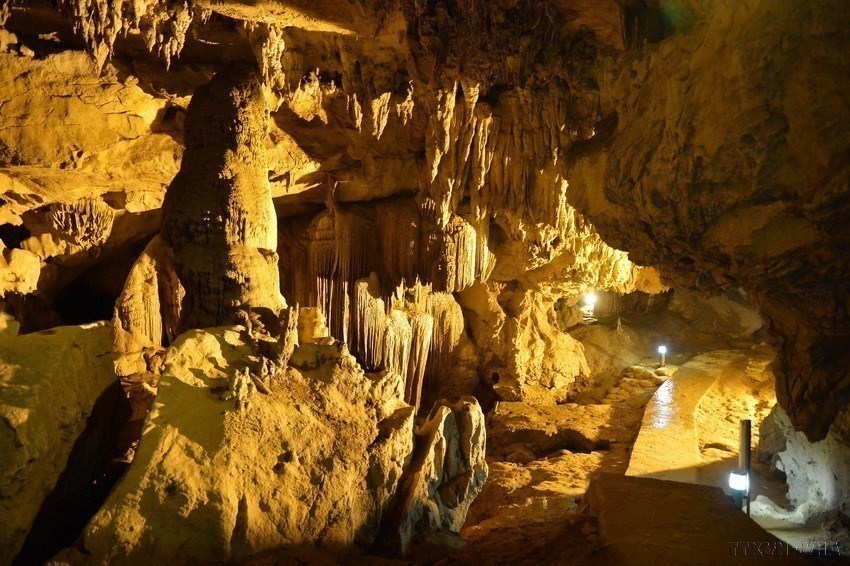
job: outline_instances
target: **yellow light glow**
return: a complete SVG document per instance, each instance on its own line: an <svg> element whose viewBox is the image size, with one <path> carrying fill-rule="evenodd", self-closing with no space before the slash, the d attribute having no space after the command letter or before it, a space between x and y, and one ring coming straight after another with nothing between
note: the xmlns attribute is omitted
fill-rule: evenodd
<svg viewBox="0 0 850 566"><path fill-rule="evenodd" d="M597 299L597 298L596 294L591 292L586 295L585 294L584 301L585 305L589 307L594 307L596 303Z"/></svg>

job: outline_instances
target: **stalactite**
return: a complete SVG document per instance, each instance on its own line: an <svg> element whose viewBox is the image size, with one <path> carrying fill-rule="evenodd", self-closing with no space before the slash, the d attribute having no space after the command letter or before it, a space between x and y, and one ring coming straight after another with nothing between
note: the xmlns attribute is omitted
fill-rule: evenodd
<svg viewBox="0 0 850 566"><path fill-rule="evenodd" d="M186 35L193 19L193 10L188 0L181 2L177 1L164 4L158 2L153 5L153 10L149 9L148 14L151 18L152 22L150 26L143 31L148 50L164 59L168 68L170 67L172 60L177 58L183 49Z"/></svg>
<svg viewBox="0 0 850 566"><path fill-rule="evenodd" d="M495 265L495 258L489 248L489 218L479 220L472 217L471 221L466 218L454 215L444 230L440 232L439 255L437 261L435 279L438 289L453 292L461 291L477 281L486 281Z"/></svg>
<svg viewBox="0 0 850 566"><path fill-rule="evenodd" d="M322 213L313 220L307 233L307 281L315 281L315 286L310 295L308 304L314 304L321 309L327 319L328 326L334 336L343 341L349 341L353 314L351 307L355 283L359 279L370 274L375 268L374 254L375 244L374 227L369 217L358 208L346 209L338 207L331 212Z"/></svg>
<svg viewBox="0 0 850 566"><path fill-rule="evenodd" d="M428 313L433 317L433 329L423 389L436 396L440 389L441 381L453 368L456 362L457 351L464 331L464 317L460 306L451 293L434 293L428 297Z"/></svg>
<svg viewBox="0 0 850 566"><path fill-rule="evenodd" d="M566 187L558 155L573 142L588 135L583 125L570 126L568 104L564 94L554 87L533 90L519 87L500 93L496 99L480 100L481 84L467 80L459 84L455 82L418 95L431 112L426 132L426 166L423 172L418 199L424 217L433 218L440 228L447 227L455 214L461 214L460 204L468 201L471 214L479 220L500 215L512 217L511 225L529 224L546 234L541 239L554 240L563 235Z"/></svg>
<svg viewBox="0 0 850 566"><path fill-rule="evenodd" d="M389 200L366 206L329 204L331 210L318 214L307 225L295 220L285 230L287 238L281 253L287 270L305 269L309 288L298 292L308 296L307 306L315 305L325 315L332 337L348 343L367 371L391 370L406 378L410 400L420 402L427 375L439 385L438 375L448 370L463 329L462 317L451 294L489 277L495 259L489 248L489 218L477 219L474 214L454 215L443 231L432 219L421 217L419 209L412 200ZM284 279L290 293L295 293L295 279ZM303 245L297 243L293 233L301 229ZM432 354L432 342L440 349Z"/></svg>
<svg viewBox="0 0 850 566"><path fill-rule="evenodd" d="M414 89L413 83L408 83L407 91L406 95L403 99L399 99L396 105L396 116L401 120L402 124L406 126L412 119L415 106L413 89Z"/></svg>
<svg viewBox="0 0 850 566"><path fill-rule="evenodd" d="M371 134L379 140L387 124L390 115L391 101L393 93L388 91L381 94L372 99L371 104L372 128Z"/></svg>
<svg viewBox="0 0 850 566"><path fill-rule="evenodd" d="M429 314L421 312L408 312L411 327L409 357L406 378L406 390L405 401L418 409L421 404L424 379L428 355L431 346L434 318Z"/></svg>
<svg viewBox="0 0 850 566"><path fill-rule="evenodd" d="M315 306L322 310L330 327L332 318L335 319L334 305L337 256L334 217L332 213L323 213L315 218L311 224L308 233L307 262L307 281L315 281L315 285L310 291L310 299L306 306Z"/></svg>
<svg viewBox="0 0 850 566"><path fill-rule="evenodd" d="M283 28L276 23L256 22L247 22L246 26L248 30L249 40L260 68L264 80L269 87L280 90L286 89L286 75L283 65L283 59L286 47Z"/></svg>
<svg viewBox="0 0 850 566"><path fill-rule="evenodd" d="M412 340L412 329L407 315L402 310L392 309L387 317L387 323L383 339L383 348L380 363L383 368L407 377Z"/></svg>
<svg viewBox="0 0 850 566"><path fill-rule="evenodd" d="M193 8L190 0L168 0L164 2L160 0L61 0L62 4L68 9L73 20L75 31L80 34L87 48L94 55L99 71L112 55L119 34L141 29L149 51L162 57L169 67L173 58L178 56L182 50L187 32L193 18Z"/></svg>
<svg viewBox="0 0 850 566"><path fill-rule="evenodd" d="M116 212L108 205L100 199L85 198L71 203L57 203L49 206L48 217L52 230L57 236L83 248L91 248L103 244L110 235Z"/></svg>
<svg viewBox="0 0 850 566"><path fill-rule="evenodd" d="M353 337L354 351L359 357L365 368L370 371L378 370L381 362L384 340L384 335L387 325L387 319L385 302L381 297L381 285L376 273L372 273L369 278L363 278L356 281L355 286Z"/></svg>
<svg viewBox="0 0 850 566"><path fill-rule="evenodd" d="M0 5L0 26L4 26L7 20L11 14L11 6L12 0L7 0Z"/></svg>
<svg viewBox="0 0 850 566"><path fill-rule="evenodd" d="M328 322L333 334L341 336L343 341L349 341L349 331L353 316L350 308L355 281L372 273L376 268L373 250L376 246L374 223L359 207L345 208L338 207L336 211L335 234L335 246L337 259L336 280L339 291L336 304L336 319L333 324Z"/></svg>
<svg viewBox="0 0 850 566"><path fill-rule="evenodd" d="M391 289L403 280L412 283L424 271L420 257L420 218L416 208L406 203L392 203L384 206L379 214L381 220L379 249L381 264L381 281Z"/></svg>

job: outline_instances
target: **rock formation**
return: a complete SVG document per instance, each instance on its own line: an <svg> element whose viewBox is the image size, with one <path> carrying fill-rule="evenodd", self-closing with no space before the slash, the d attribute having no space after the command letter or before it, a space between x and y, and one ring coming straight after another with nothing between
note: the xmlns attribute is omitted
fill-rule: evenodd
<svg viewBox="0 0 850 566"><path fill-rule="evenodd" d="M267 135L267 111L259 78L247 67L228 67L196 92L188 108L185 139L186 147L180 169L166 192L163 207L163 240L171 246L174 256L174 266L184 292L180 312L180 329L211 327L235 321L235 313L241 309L261 306L278 312L286 303L280 293L277 254L277 223L268 182L264 143Z"/></svg>
<svg viewBox="0 0 850 566"><path fill-rule="evenodd" d="M664 405L658 386L692 358L716 350L775 358L778 430L795 504L848 514L840 467L848 443L842 428L850 397L847 260L848 165L847 2L716 3L705 0L270 1L228 0L13 0L0 9L0 327L12 316L21 331L0 354L0 367L10 368L0 398L15 434L53 418L69 442L99 435L97 457L129 471L108 475L67 530L46 527L72 501L52 496L90 476L53 440L30 462L31 444L0 439L15 466L6 483L26 477L12 501L26 510L2 535L11 558L43 560L64 549L60 559L106 561L343 559L368 552L423 562L474 557L477 549L504 549L493 561L546 555L541 549L563 534L581 557L594 557L594 522L577 503L592 473L626 470L644 406ZM98 391L121 386L131 413L105 437L102 424L79 417ZM36 344L52 357L97 366L81 391L57 391L72 369L51 366L21 345ZM62 403L34 400L14 382L23 374ZM514 526L523 523L542 538L522 553ZM668 367L656 367L659 344L669 345ZM708 377L738 370L706 361ZM836 495L800 494L806 482ZM57 375L48 381L31 373L43 366Z"/></svg>
<svg viewBox="0 0 850 566"><path fill-rule="evenodd" d="M454 405L439 403L434 407L419 431L417 445L410 465L401 479L395 509L386 524L387 533L383 543L389 545L397 544L402 554L408 553L413 545L459 533L465 521L469 506L481 490L488 474L488 466L484 459L486 439L483 414L475 398L464 398Z"/></svg>
<svg viewBox="0 0 850 566"><path fill-rule="evenodd" d="M225 395L237 371L255 372L250 356L255 355L234 329L184 333L168 351L156 401L134 464L86 530L84 544L96 561L133 560L186 560L241 559L267 549L312 544L342 551L355 543L370 544L413 447L413 410L403 403L400 376L391 373L382 378L364 375L342 345L303 344L287 372L272 376L265 394L248 383L237 397Z"/></svg>
<svg viewBox="0 0 850 566"><path fill-rule="evenodd" d="M839 530L842 515L846 517L850 511L849 482L847 462L850 457L850 443L848 439L848 418L845 410L831 427L827 437L814 443L809 441L803 433L794 430L787 415L777 405L762 424L759 448L759 457L769 461L775 469L787 477L788 485L788 497L793 508L789 511L778 507L776 503L762 496L756 506L756 515L768 517L780 517L797 524L812 524L819 520L826 520ZM850 542L845 535L842 546L846 547Z"/></svg>
<svg viewBox="0 0 850 566"><path fill-rule="evenodd" d="M0 331L0 350L2 354L0 414L0 510L4 518L0 527L0 560L9 564L20 550L25 538L47 495L56 485L67 464L75 441L83 430L97 400L114 380L109 354L112 347L109 328L104 323L83 327L68 327L52 331L18 336L15 327Z"/></svg>
<svg viewBox="0 0 850 566"><path fill-rule="evenodd" d="M796 427L815 441L824 437L836 414L850 400L847 349L848 286L846 282L848 231L839 226L846 213L848 142L840 127L850 118L844 85L827 77L847 76L847 62L837 55L848 45L843 29L850 17L846 3L833 1L817 6L802 4L713 7L703 2L683 3L692 26L624 57L611 66L610 87L603 92L602 111L617 123L608 135L585 148L570 172L575 205L590 218L608 243L628 251L636 261L658 267L668 282L698 289L743 287L766 320L778 356L775 363L778 399Z"/></svg>

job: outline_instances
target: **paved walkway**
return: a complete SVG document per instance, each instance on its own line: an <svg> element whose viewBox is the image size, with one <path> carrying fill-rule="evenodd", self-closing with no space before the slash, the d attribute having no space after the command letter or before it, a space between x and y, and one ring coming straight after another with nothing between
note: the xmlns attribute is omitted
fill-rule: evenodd
<svg viewBox="0 0 850 566"><path fill-rule="evenodd" d="M716 351L700 355L680 367L664 384L659 387L646 407L640 431L634 445L626 475L648 477L693 483L699 482L699 469L703 462L699 447L695 419L698 404L706 392L718 379L733 372L745 371L748 357L746 351Z"/></svg>
<svg viewBox="0 0 850 566"><path fill-rule="evenodd" d="M743 564L809 564L807 560L791 547L763 529L738 509L732 500L716 487L610 474L603 474L591 482L588 494L591 514L598 517L599 533L605 544L603 555L598 557L598 564L657 566L704 564L708 565Z"/></svg>

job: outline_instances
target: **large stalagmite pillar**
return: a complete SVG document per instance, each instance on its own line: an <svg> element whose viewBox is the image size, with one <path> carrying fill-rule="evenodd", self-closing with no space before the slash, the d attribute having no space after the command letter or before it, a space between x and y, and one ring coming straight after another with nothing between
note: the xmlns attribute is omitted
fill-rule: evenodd
<svg viewBox="0 0 850 566"><path fill-rule="evenodd" d="M210 83L197 89L188 108L185 132L185 150L179 171L167 190L163 206L163 238L173 248L177 274L185 290L181 313L181 330L235 323L235 312L243 308L267 307L276 312L286 305L279 287L277 244L277 222L268 181L264 141L267 134L268 112L259 78L252 69L242 66L231 66L217 74Z"/></svg>

